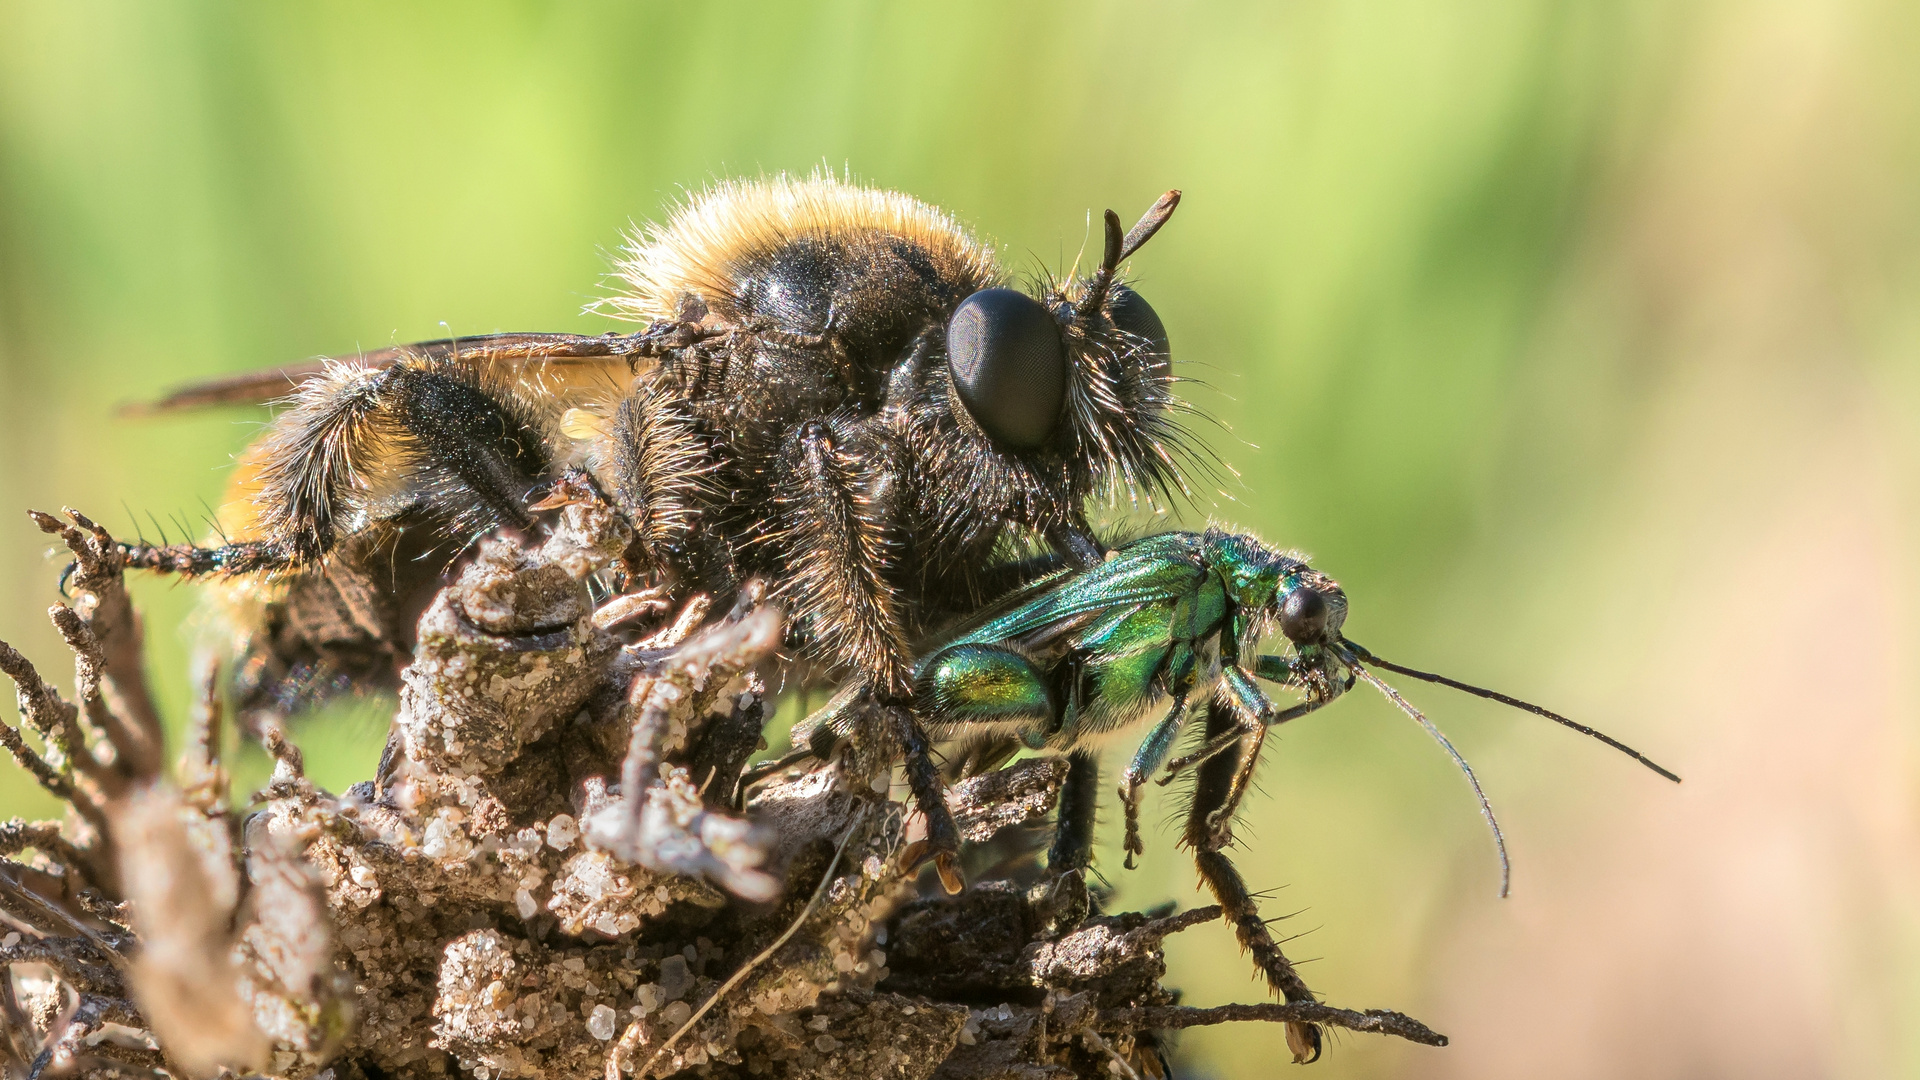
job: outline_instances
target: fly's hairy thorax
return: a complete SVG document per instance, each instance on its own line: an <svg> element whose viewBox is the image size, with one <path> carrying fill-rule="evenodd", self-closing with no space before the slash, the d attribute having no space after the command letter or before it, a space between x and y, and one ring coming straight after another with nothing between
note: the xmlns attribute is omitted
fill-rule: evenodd
<svg viewBox="0 0 1920 1080"><path fill-rule="evenodd" d="M945 373L935 364L903 383L897 373L939 337L959 301L1000 279L992 254L945 214L907 197L821 179L779 179L755 184L724 183L633 246L619 270L629 290L608 305L634 317L692 320L709 326L742 328L672 355L647 377L681 402L699 437L714 449L709 486L717 495L707 523L731 539L732 574L782 574L782 529L765 508L809 498L791 478L794 436L807 424L825 425L830 466L860 492L855 514L898 522L886 553L907 593L941 608L976 601L967 569L987 562L1001 529L974 529L953 542L919 519L924 489L910 461L910 415L923 410L926 382ZM901 613L908 633L917 632L928 617L917 602ZM882 418L891 394L896 411Z"/></svg>
<svg viewBox="0 0 1920 1080"><path fill-rule="evenodd" d="M673 304L678 312L723 325L755 328L755 333L730 335L672 358L656 376L689 401L692 413L706 424L745 445L772 444L795 417L871 416L885 404L893 373L919 341L939 332L960 300L995 280L991 270L961 260L920 238L889 233L855 220L832 223L840 232L770 238L771 247L749 246L727 253L722 284L689 281Z"/></svg>

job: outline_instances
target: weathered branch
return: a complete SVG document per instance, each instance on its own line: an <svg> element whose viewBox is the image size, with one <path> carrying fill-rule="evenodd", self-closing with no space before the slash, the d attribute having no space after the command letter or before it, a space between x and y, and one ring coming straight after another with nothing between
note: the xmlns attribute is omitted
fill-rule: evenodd
<svg viewBox="0 0 1920 1080"><path fill-rule="evenodd" d="M1446 1046L1448 1039L1411 1017L1385 1010L1352 1011L1314 1003L1254 1003L1200 1008L1174 1005L1101 1010L1092 1024L1102 1030L1170 1030L1237 1022L1305 1022L1323 1024L1359 1032L1391 1035L1424 1045Z"/></svg>
<svg viewBox="0 0 1920 1080"><path fill-rule="evenodd" d="M782 615L754 582L720 615L707 597L648 587L595 604L604 570L619 565L633 538L622 517L584 495L562 511L538 546L490 538L426 610L403 682L391 770L336 797L312 783L284 718L265 711L247 721L276 764L260 810L233 826L218 751L223 714L218 666L197 670L199 701L175 788L158 778L159 724L140 674L139 631L112 539L81 515L34 517L72 549L74 602L50 613L76 660L75 698L69 704L16 651L0 649L46 755L1 724L0 740L85 823L0 823L0 929L21 928L0 947L0 1080L36 1080L40 1075L207 1077L228 1069L285 1078L440 1080L449 1053L465 1071L499 1077L733 1075L961 1080L1165 1075L1159 1031L1238 1020L1313 1022L1442 1045L1444 1038L1403 1015L1306 1004L1181 1008L1163 982L1167 936L1220 921L1219 907L1158 915L1100 913L1082 872L1047 875L1019 837L1054 811L1067 768L1060 758L1032 758L952 784L947 804L983 864L961 896L916 884L905 807L884 797L886 761L871 750L759 772L744 810L736 800L781 678ZM46 973L15 994L15 969ZM47 860L30 866L7 858L30 848Z"/></svg>
<svg viewBox="0 0 1920 1080"><path fill-rule="evenodd" d="M42 511L29 511L29 516L42 531L59 537L76 559L65 581L74 595L73 609L97 643L98 662L94 673L107 702L112 726L107 732L119 756L124 774L131 780L156 777L164 762L164 728L145 677L143 638L139 618L123 582L124 561L121 548L104 528L72 508L62 508L70 524Z"/></svg>
<svg viewBox="0 0 1920 1080"><path fill-rule="evenodd" d="M0 641L0 670L15 683L20 714L25 724L40 733L57 757L62 743L74 742L84 754L84 742L71 730L72 718L71 709L41 677L33 665L9 644ZM48 792L67 802L93 825L104 826L104 813L95 798L81 796L71 778L28 745L19 729L0 720L0 740L20 766L32 775Z"/></svg>

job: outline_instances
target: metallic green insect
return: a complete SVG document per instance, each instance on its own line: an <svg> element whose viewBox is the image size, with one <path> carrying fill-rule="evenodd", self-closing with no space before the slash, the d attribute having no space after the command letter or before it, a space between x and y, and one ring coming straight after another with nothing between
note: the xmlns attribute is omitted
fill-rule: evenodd
<svg viewBox="0 0 1920 1080"><path fill-rule="evenodd" d="M1098 567L1044 578L979 625L952 638L917 664L914 707L932 736L997 744L1001 760L1022 746L1072 755L1050 865L1058 873L1085 867L1091 845L1098 742L1155 719L1122 776L1127 862L1142 851L1137 811L1142 787L1164 765L1166 776L1196 770L1183 840L1195 853L1200 873L1275 991L1291 1002L1313 998L1266 929L1251 894L1226 855L1232 823L1268 729L1324 707L1359 680L1371 684L1436 738L1464 772L1493 831L1502 869L1501 895L1506 895L1509 877L1504 840L1478 779L1443 734L1369 666L1447 685L1548 717L1627 753L1670 780L1679 778L1623 744L1574 721L1509 696L1384 661L1342 635L1348 600L1337 583L1293 555L1273 551L1252 537L1213 530L1152 535L1117 548ZM1288 1039L1297 1061L1317 1058L1321 1038L1312 1024L1289 1025ZM1204 713L1205 731L1197 750L1169 762L1168 757L1190 715ZM1303 700L1283 707L1269 699L1262 682L1293 690ZM1257 647L1277 629L1289 647L1284 653L1262 654Z"/></svg>

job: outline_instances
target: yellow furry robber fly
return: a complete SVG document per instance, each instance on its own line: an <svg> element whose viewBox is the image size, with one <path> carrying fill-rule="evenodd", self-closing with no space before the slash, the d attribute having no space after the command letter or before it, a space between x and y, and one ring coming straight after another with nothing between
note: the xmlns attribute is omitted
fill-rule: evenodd
<svg viewBox="0 0 1920 1080"><path fill-rule="evenodd" d="M1045 540L1053 565L1091 567L1104 553L1085 521L1086 500L1105 489L1157 500L1179 490L1179 460L1187 450L1165 328L1151 306L1119 277L1121 264L1169 219L1179 192L1163 195L1129 232L1107 211L1102 256L1092 271L1025 291L1011 287L993 252L946 213L908 196L819 175L718 183L633 239L616 266L619 291L599 306L644 328L599 336L514 332L425 342L199 384L166 397L159 409L261 401L294 386L264 433L240 459L216 546L129 544L130 566L221 579L227 620L243 635L233 688L243 708L283 708L329 680L386 678L407 657L412 621L453 555L494 528L533 529L540 495L565 470L582 467L632 522L637 538L625 561L630 578L728 597L751 575L773 580L793 617L790 644L799 658L859 687L899 745L949 887L954 836L924 735L911 713L914 639L1001 590L1009 541Z"/></svg>

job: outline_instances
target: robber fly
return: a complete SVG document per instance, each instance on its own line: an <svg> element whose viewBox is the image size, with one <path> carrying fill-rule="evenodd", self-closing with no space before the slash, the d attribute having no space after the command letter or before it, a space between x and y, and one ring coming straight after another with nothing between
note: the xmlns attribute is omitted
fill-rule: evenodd
<svg viewBox="0 0 1920 1080"><path fill-rule="evenodd" d="M1234 819L1270 728L1317 711L1361 680L1376 688L1438 740L1466 776L1493 832L1502 870L1501 896L1507 893L1508 861L1497 821L1473 771L1438 728L1370 667L1434 682L1535 713L1594 737L1674 781L1680 778L1623 744L1587 726L1518 699L1381 659L1342 634L1349 603L1339 584L1295 555L1275 552L1252 537L1214 530L1152 535L1117 548L1098 567L1039 580L991 616L930 652L916 667L914 704L934 738L975 743L964 758L985 769L1024 749L1072 754L1049 866L1060 874L1086 866L1092 839L1097 744L1155 718L1121 777L1127 865L1143 850L1137 815L1142 788L1164 766L1162 781L1194 771L1182 843L1193 850L1200 874L1273 989L1288 1001L1313 1001L1311 993L1271 936L1244 881L1226 854ZM1317 1058L1321 1040L1316 1026L1289 1024L1288 1043L1299 1062ZM1168 761L1184 725L1203 714L1204 734L1195 751ZM1270 699L1263 683L1295 692L1302 700L1283 707ZM1258 651L1276 629L1287 647L1276 654ZM830 731L841 719L825 710L815 723Z"/></svg>
<svg viewBox="0 0 1920 1080"><path fill-rule="evenodd" d="M928 627L974 608L1007 583L989 576L1011 539L1046 540L1060 565L1092 566L1104 555L1083 516L1088 498L1106 489L1152 500L1175 493L1184 445L1166 330L1151 306L1120 278L1121 264L1169 219L1179 192L1165 194L1129 232L1109 210L1098 265L1031 293L1010 287L992 252L947 214L909 197L825 176L721 182L631 241L617 267L619 291L600 306L645 328L595 337L522 332L426 342L189 387L158 404L163 408L260 400L294 385L281 410L239 462L217 545L129 546L130 565L219 579L225 620L241 640L236 690L245 705L282 703L319 671L379 678L407 660L412 622L452 555L494 528L534 529L536 504L563 470L581 465L635 526L627 581L727 596L754 575L776 582L798 659L858 687L884 733L903 751L917 802L934 822L934 851L951 888L957 842L923 732L912 714L912 641Z"/></svg>

